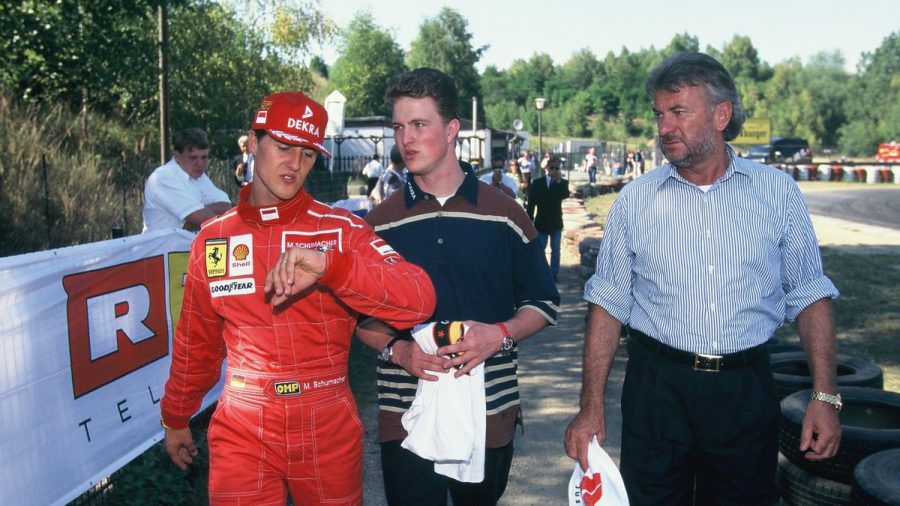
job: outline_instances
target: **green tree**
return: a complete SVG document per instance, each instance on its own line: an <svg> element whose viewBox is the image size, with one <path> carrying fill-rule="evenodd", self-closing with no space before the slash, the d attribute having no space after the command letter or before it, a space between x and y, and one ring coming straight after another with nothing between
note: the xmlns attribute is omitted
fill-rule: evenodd
<svg viewBox="0 0 900 506"><path fill-rule="evenodd" d="M757 79L760 73L760 62L757 50L753 45L749 37L740 35L735 35L729 43L725 45L721 53L719 60L731 74L734 79L742 78Z"/></svg>
<svg viewBox="0 0 900 506"><path fill-rule="evenodd" d="M384 94L391 77L405 70L403 52L390 33L377 26L370 12L360 12L350 22L342 39L339 58L335 62L331 71L331 84L347 98L345 114L349 116L380 115L386 114Z"/></svg>
<svg viewBox="0 0 900 506"><path fill-rule="evenodd" d="M475 49L472 45L472 35L468 30L467 20L457 11L445 6L435 18L426 19L420 27L418 36L411 44L407 60L408 68L430 67L440 70L452 78L457 86L461 105L469 103L472 97L480 97L479 75L475 66L488 46ZM482 100L479 106L483 108Z"/></svg>
<svg viewBox="0 0 900 506"><path fill-rule="evenodd" d="M142 97L143 81L149 80L151 87L155 82L151 73L155 66L155 49L153 36L142 36L145 29L153 29L152 9L141 1L101 0L86 1L72 0L26 0L22 2L4 2L0 7L0 33L8 34L0 39L0 80L18 99L27 101L63 102L74 108L91 108L107 112L120 111L122 116L128 115L129 110L121 111L120 96ZM114 49L117 58L106 57ZM140 103L142 98L130 101Z"/></svg>
<svg viewBox="0 0 900 506"><path fill-rule="evenodd" d="M900 140L900 32L892 32L874 52L864 54L858 66L857 74L851 81L848 96L853 98L847 102L848 123L840 129L840 147L849 154L871 156L879 143Z"/></svg>

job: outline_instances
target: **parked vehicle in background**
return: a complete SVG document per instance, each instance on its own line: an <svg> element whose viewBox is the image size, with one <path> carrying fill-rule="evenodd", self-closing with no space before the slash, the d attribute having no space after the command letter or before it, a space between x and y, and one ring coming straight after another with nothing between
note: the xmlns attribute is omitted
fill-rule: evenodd
<svg viewBox="0 0 900 506"><path fill-rule="evenodd" d="M748 159L766 164L779 163L809 163L812 159L812 154L807 140L802 138L778 137L774 137L769 144L752 146L746 157Z"/></svg>
<svg viewBox="0 0 900 506"><path fill-rule="evenodd" d="M883 143L879 145L876 154L876 160L880 162L900 162L900 145L895 141L888 143Z"/></svg>

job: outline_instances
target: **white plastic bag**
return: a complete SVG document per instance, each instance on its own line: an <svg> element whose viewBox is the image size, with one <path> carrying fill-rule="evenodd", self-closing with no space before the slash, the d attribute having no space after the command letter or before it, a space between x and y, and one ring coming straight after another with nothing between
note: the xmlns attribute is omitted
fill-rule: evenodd
<svg viewBox="0 0 900 506"><path fill-rule="evenodd" d="M598 443L595 436L588 448L588 470L583 472L580 465L576 460L573 473L569 483L568 497L570 506L628 506L629 502L622 477L614 462Z"/></svg>

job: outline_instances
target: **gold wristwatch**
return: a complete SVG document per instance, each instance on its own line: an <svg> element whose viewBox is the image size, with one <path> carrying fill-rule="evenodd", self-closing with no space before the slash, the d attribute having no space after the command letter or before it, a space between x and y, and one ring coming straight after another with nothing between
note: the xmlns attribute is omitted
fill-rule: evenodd
<svg viewBox="0 0 900 506"><path fill-rule="evenodd" d="M840 411L842 407L842 401L840 393L834 394L830 394L822 392L817 391L813 391L811 395L811 400L816 400L824 402L830 404L834 407L836 411Z"/></svg>

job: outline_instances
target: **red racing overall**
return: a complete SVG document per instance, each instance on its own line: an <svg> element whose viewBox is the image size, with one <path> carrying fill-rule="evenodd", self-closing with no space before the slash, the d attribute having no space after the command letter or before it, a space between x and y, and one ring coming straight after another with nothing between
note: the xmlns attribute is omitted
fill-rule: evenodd
<svg viewBox="0 0 900 506"><path fill-rule="evenodd" d="M210 502L217 504L284 504L288 489L296 504L361 504L362 427L347 379L347 361L351 338L359 312L379 318L402 330L431 317L435 302L434 289L425 271L405 261L355 215L314 201L303 189L291 200L272 207L254 207L247 203L249 187L242 189L239 206L206 224L192 244L182 310L174 338L171 369L161 406L163 424L173 429L184 428L220 375L222 359L227 357L226 385L209 427L210 465ZM267 301L263 289L265 277L285 250L295 247L326 250L328 266L318 283L274 309Z"/></svg>

